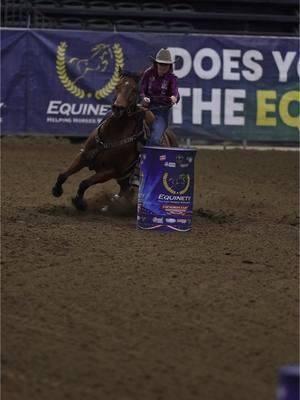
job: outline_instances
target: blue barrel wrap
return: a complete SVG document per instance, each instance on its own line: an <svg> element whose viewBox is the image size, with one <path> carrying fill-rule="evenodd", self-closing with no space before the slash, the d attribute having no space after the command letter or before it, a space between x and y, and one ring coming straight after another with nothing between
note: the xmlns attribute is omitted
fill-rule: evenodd
<svg viewBox="0 0 300 400"><path fill-rule="evenodd" d="M287 365L280 368L279 373L279 379L277 391L277 400L299 400L299 383L300 369L299 365Z"/></svg>
<svg viewBox="0 0 300 400"><path fill-rule="evenodd" d="M144 151L141 155L140 164L140 183L138 199L137 222L137 226L142 229L166 231L190 231L192 223L193 200L194 178L194 162L196 154L196 150L188 149L145 146Z"/></svg>

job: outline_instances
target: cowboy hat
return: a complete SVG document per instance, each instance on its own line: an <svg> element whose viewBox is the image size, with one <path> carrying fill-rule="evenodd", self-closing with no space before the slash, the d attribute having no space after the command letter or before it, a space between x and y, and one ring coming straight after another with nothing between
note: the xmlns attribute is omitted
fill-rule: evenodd
<svg viewBox="0 0 300 400"><path fill-rule="evenodd" d="M161 48L157 53L155 58L151 57L150 56L151 60L157 63L164 64L171 64L175 63L175 62L172 57L171 52L166 48Z"/></svg>

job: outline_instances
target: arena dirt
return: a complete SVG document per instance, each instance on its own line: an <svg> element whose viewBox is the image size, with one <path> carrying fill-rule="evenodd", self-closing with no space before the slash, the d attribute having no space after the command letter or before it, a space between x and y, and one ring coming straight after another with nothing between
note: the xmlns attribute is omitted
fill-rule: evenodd
<svg viewBox="0 0 300 400"><path fill-rule="evenodd" d="M58 199L51 196L51 189L58 173L66 167L79 149L81 144L71 144L68 140L47 138L2 138L2 400L86 400L90 399L111 400L261 400L274 399L278 369L281 365L298 362L298 231L299 227L298 200L298 152L228 150L224 151L199 150L197 160L195 211L192 232L163 234L136 230L134 217L109 217L101 215L99 209L105 193L117 190L114 182L88 190L89 211L81 213L73 209L70 200L82 178L91 173L86 169L66 182L64 195Z"/></svg>

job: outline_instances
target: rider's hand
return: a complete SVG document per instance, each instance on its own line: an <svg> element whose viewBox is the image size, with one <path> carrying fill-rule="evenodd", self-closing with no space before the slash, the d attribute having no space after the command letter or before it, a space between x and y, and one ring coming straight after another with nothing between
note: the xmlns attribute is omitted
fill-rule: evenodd
<svg viewBox="0 0 300 400"><path fill-rule="evenodd" d="M150 102L150 98L146 97L144 97L142 102L143 106L149 106Z"/></svg>
<svg viewBox="0 0 300 400"><path fill-rule="evenodd" d="M177 97L175 96L171 96L170 98L173 105L176 104L177 100Z"/></svg>

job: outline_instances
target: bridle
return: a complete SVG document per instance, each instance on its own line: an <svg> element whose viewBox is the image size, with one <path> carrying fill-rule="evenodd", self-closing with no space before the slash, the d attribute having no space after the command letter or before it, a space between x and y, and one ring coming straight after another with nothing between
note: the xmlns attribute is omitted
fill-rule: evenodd
<svg viewBox="0 0 300 400"><path fill-rule="evenodd" d="M97 144L103 149L110 149L132 143L136 142L142 139L145 133L145 129L143 121L144 117L144 110L138 109L137 105L139 97L139 86L136 80L136 87L132 87L131 91L128 97L128 103L127 107L119 106L115 104L116 96L111 107L112 111L111 117L120 118L123 116L132 117L133 115L136 123L132 134L128 137L120 139L116 141L108 142L103 140L101 136L101 130L105 124L105 119L98 128L96 139ZM123 83L125 86L130 84L129 80L126 80L127 76L120 77L126 81ZM118 85L122 84L122 81L117 85L116 89L118 90Z"/></svg>
<svg viewBox="0 0 300 400"><path fill-rule="evenodd" d="M130 117L134 116L136 120L136 125L134 131L131 136L121 139L117 141L109 142L103 140L101 136L101 130L105 124L105 120L104 119L98 128L96 137L96 141L100 148L105 149L110 149L121 146L141 140L146 137L149 130L143 122L145 112L145 108L141 107L138 107L139 93L139 83L136 82L136 88L132 90L133 94L130 94L128 103L128 107L119 106L114 104L116 97L114 98L113 103L111 108L112 110L111 116L116 118L120 118L126 115L126 116ZM169 105L162 105L148 109L151 111L152 110L169 108ZM122 78L125 79L128 77L125 74ZM123 83L129 85L129 81L126 81ZM121 84L121 81L116 87Z"/></svg>
<svg viewBox="0 0 300 400"><path fill-rule="evenodd" d="M116 96L111 107L113 116L117 118L119 118L127 114L129 116L133 115L135 112L137 107L137 103L139 98L139 86L137 83L136 88L132 88L132 90L133 94L130 93L127 107L119 106L115 104ZM126 85L130 85L130 84L129 80L125 80L124 85L126 89ZM121 86L121 82L117 85L116 90L120 84ZM123 79L127 78L128 77L124 76Z"/></svg>

